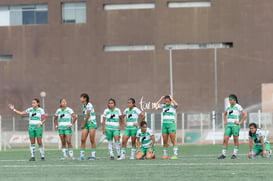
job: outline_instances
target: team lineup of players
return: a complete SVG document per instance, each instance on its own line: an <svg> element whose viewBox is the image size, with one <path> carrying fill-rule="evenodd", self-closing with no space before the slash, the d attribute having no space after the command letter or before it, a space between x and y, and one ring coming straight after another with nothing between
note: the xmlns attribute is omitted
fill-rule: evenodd
<svg viewBox="0 0 273 181"><path fill-rule="evenodd" d="M155 138L152 130L147 127L147 123L144 121L145 115L135 106L135 99L129 98L127 102L128 106L122 114L120 109L116 107L116 101L112 98L108 100L108 107L103 111L102 131L108 141L109 160L115 160L114 148L114 144L116 149L116 156L118 160L122 160L126 158L126 149L127 143L130 138L132 143L130 159L156 159L155 146ZM162 159L178 159L178 148L176 140L176 110L178 104L173 97L169 96L162 96L155 105L162 110L162 127L163 149L163 155ZM231 159L237 158L239 143L238 136L239 138L240 125L247 119L247 114L239 104L236 95L233 94L228 97L230 105L226 110L224 114L225 131L222 152L218 159L225 159L228 145L229 138L233 135L234 143L234 150ZM30 141L30 148L31 156L30 161L35 161L36 140L39 147L41 160L45 160L45 153L42 142L43 126L46 121L45 111L40 107L40 101L37 99L32 99L32 107L23 111L19 111L15 109L14 105L9 104L9 108L19 115L29 114L29 125L28 129ZM62 146L62 151L63 155L60 160L74 159L73 147L71 143L72 130L72 126L77 121L77 117L73 110L68 107L65 99L60 99L60 106L57 110L54 116L54 124L58 130ZM89 136L91 144L91 155L86 159L91 160L96 160L96 146L95 137L97 128L97 124L94 106L90 103L88 94L84 93L80 95L84 120L81 125L82 133L81 138L80 155L77 160L85 160L86 139ZM254 122L249 125L249 146L250 150L248 156L250 158L260 155L267 157L271 156L270 144L263 131L259 130ZM173 146L173 154L169 157L168 150L168 143L169 137ZM122 143L120 143L120 133L122 125L125 127L123 132Z"/></svg>

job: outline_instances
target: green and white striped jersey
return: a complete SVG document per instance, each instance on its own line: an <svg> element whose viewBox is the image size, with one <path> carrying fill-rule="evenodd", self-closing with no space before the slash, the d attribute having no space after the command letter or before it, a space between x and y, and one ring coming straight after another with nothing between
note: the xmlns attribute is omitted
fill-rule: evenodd
<svg viewBox="0 0 273 181"><path fill-rule="evenodd" d="M45 113L43 109L39 107L40 108L35 109L31 107L31 108L26 109L25 111L28 115L29 113L29 125L37 125L42 123L42 116L46 114Z"/></svg>
<svg viewBox="0 0 273 181"><path fill-rule="evenodd" d="M142 133L141 129L138 129L136 136L138 138L140 138L141 147L145 148L149 148L152 142L152 138L153 134L152 130L149 128L147 128L146 132Z"/></svg>
<svg viewBox="0 0 273 181"><path fill-rule="evenodd" d="M90 114L89 121L88 119L89 124L91 122L93 124L97 124L96 121L96 116L95 111L93 106L90 102L86 105L83 105L82 107L83 113L83 117L86 118L88 110L89 111L91 111Z"/></svg>
<svg viewBox="0 0 273 181"><path fill-rule="evenodd" d="M254 134L250 136L249 134L249 139L252 139L254 141L255 145L261 145L260 137L263 137L264 141L264 143L269 143L269 141L268 141L266 136L264 132L260 129L257 129L255 134Z"/></svg>
<svg viewBox="0 0 273 181"><path fill-rule="evenodd" d="M67 126L69 126L73 123L71 123L72 119L72 114L74 114L74 111L70 108L68 107L63 110L61 108L57 109L56 113L55 114L56 117L58 117L58 128L61 129L67 129Z"/></svg>
<svg viewBox="0 0 273 181"><path fill-rule="evenodd" d="M235 120L236 121L239 121L241 113L243 110L244 109L240 106L242 105L236 104L233 106L231 106L227 107L226 111L227 115L227 119L228 125L234 125Z"/></svg>
<svg viewBox="0 0 273 181"><path fill-rule="evenodd" d="M137 123L139 119L139 116L141 113L140 109L136 107L131 108L133 109L126 108L123 113L124 116L125 114L127 126L125 127L128 129L137 128L134 125L134 123Z"/></svg>
<svg viewBox="0 0 273 181"><path fill-rule="evenodd" d="M107 118L106 119L106 129L108 129L117 130L119 126L119 124L120 118L119 118L122 114L119 108L114 108L114 110L111 110L108 108L104 110L103 117Z"/></svg>
<svg viewBox="0 0 273 181"><path fill-rule="evenodd" d="M162 109L163 123L174 123L176 120L176 107L175 109L174 104L171 103L170 105L162 104L161 104L160 108Z"/></svg>

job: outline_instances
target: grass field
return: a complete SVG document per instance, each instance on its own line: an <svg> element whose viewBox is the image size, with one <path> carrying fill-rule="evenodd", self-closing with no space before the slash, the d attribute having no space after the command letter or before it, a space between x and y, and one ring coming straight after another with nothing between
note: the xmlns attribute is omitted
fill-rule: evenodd
<svg viewBox="0 0 273 181"><path fill-rule="evenodd" d="M248 145L241 145L239 159L233 160L229 159L233 146L229 145L228 158L224 160L217 160L216 158L219 154L221 149L221 145L189 145L180 147L180 158L177 160L161 160L162 152L161 145L156 148L158 159L154 160L134 160L112 161L108 160L106 148L102 147L97 150L97 154L98 160L94 161L71 161L73 160L62 161L58 160L62 155L60 150L46 150L46 161L40 161L36 150L37 161L33 162L29 162L29 151L26 149L15 149L5 152L0 152L0 180L6 181L13 180L19 181L36 180L40 181L55 180L61 181L72 180L78 181L85 180L117 180L121 181L146 180L177 180L183 180L187 181L200 180L218 181L231 180L245 180L249 181L256 180L272 180L273 176L272 168L273 166L273 158L267 159L259 157L251 160L246 157L248 150ZM79 151L75 150L75 156L79 156ZM129 149L126 154L129 155ZM86 154L89 154L89 150Z"/></svg>

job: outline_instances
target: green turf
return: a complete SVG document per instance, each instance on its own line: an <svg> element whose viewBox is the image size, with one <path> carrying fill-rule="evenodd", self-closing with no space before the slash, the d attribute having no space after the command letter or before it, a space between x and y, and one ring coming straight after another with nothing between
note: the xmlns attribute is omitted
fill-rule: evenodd
<svg viewBox="0 0 273 181"><path fill-rule="evenodd" d="M177 180L192 181L196 180L200 181L207 180L211 181L240 180L270 180L273 176L272 168L273 166L273 159L256 158L251 160L246 158L248 150L248 145L240 145L240 154L238 160L232 160L229 158L232 151L232 145L229 146L228 154L228 158L224 160L217 160L216 158L219 154L221 149L221 145L200 145L198 146L190 145L180 147L180 156L178 160L163 160L159 159L162 155L162 149L160 145L156 148L158 159L154 160L134 160L112 161L108 160L106 148L101 147L97 152L98 161L73 161L69 160L65 161L60 161L61 151L57 150L46 150L46 161L40 161L37 153L37 161L33 162L29 162L29 151L26 149L15 149L4 152L0 152L0 179L5 181L14 180L18 181L37 180L41 181L52 180L64 181L69 180L79 181L84 180L116 180L120 181L147 180ZM79 156L79 151L75 150L75 155ZM85 154L90 154L90 150ZM170 148L169 153L173 152ZM128 149L127 157L130 151Z"/></svg>

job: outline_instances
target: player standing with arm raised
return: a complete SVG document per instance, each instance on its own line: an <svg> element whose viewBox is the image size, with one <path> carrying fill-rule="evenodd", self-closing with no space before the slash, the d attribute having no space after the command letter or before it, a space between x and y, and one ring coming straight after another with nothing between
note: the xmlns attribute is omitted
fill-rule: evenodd
<svg viewBox="0 0 273 181"><path fill-rule="evenodd" d="M86 144L86 141L89 134L91 145L91 157L86 158L89 160L95 160L96 156L96 147L95 138L97 126L96 119L96 117L93 105L89 102L89 95L85 93L82 93L80 96L80 100L83 105L82 106L83 115L84 119L83 123L81 124L82 134L81 139L80 158L79 156L78 160L84 160Z"/></svg>
<svg viewBox="0 0 273 181"><path fill-rule="evenodd" d="M157 107L162 109L163 122L162 127L163 147L164 145L163 151L163 155L162 159L169 159L168 154L168 138L169 136L173 145L173 156L169 158L172 159L178 159L178 148L176 140L176 108L178 107L178 103L174 100L172 96L168 95L166 96L162 96L157 102ZM160 104L163 99L165 103L161 104Z"/></svg>
<svg viewBox="0 0 273 181"><path fill-rule="evenodd" d="M105 136L106 134L106 137L108 141L108 147L110 158L110 160L114 160L113 137L114 138L116 149L117 154L117 158L120 158L120 151L121 147L120 142L120 127L123 123L123 117L121 112L119 108L116 108L116 101L112 98L108 100L108 108L104 110L103 116L102 127L102 131Z"/></svg>
<svg viewBox="0 0 273 181"><path fill-rule="evenodd" d="M264 133L261 129L258 129L256 123L250 123L249 126L249 147L250 151L248 155L248 158L251 158L255 157L260 154L264 157L265 157L269 158L271 155L270 144L266 137ZM253 146L254 144L254 148Z"/></svg>
<svg viewBox="0 0 273 181"><path fill-rule="evenodd" d="M135 103L135 99L131 98L129 98L128 101L128 108L125 109L123 113L123 119L125 116L126 120L126 126L123 134L122 141L121 156L119 160L121 160L125 159L126 155L126 146L129 138L131 137L132 146L131 151L131 155L130 160L135 159L136 149L136 134L138 130L138 127L143 120L144 120L145 116L140 110L140 109L136 107Z"/></svg>
<svg viewBox="0 0 273 181"><path fill-rule="evenodd" d="M224 135L224 137L222 149L222 154L217 158L220 159L225 159L229 140L230 137L233 136L234 142L234 147L233 154L231 157L231 159L236 159L239 147L239 139L240 125L245 121L247 117L247 113L243 110L242 106L238 104L238 100L236 95L232 94L229 97L229 101L230 105L226 110L224 114L224 124L226 125ZM241 113L242 115L241 120L240 117Z"/></svg>
<svg viewBox="0 0 273 181"><path fill-rule="evenodd" d="M67 149L68 147L68 152L71 159L74 160L73 147L71 143L72 129L72 125L76 122L77 118L76 114L74 112L71 108L67 107L67 103L65 99L61 98L63 99L60 99L60 108L58 108L55 114L54 119L54 123L56 128L58 128L58 130L60 138L62 144L62 148L63 156L61 159L61 160L65 160L68 158L67 153Z"/></svg>
<svg viewBox="0 0 273 181"><path fill-rule="evenodd" d="M143 120L140 124L140 129L138 129L137 134L137 143L138 149L136 157L137 160L143 159L144 155L145 156L147 160L154 159L156 158L154 145L155 143L155 138L153 133L151 129L147 127L147 123L144 121Z"/></svg>
<svg viewBox="0 0 273 181"><path fill-rule="evenodd" d="M40 109L40 101L37 99L33 99L32 102L32 107L27 109L24 111L19 111L15 109L14 105L10 104L9 103L9 108L19 115L22 115L29 114L29 125L28 129L30 141L30 147L31 157L29 161L35 161L35 139L37 139L37 142L39 147L41 160L45 160L45 152L43 146L42 140L43 130L43 125L45 124L46 120L46 116L44 111L41 107Z"/></svg>

